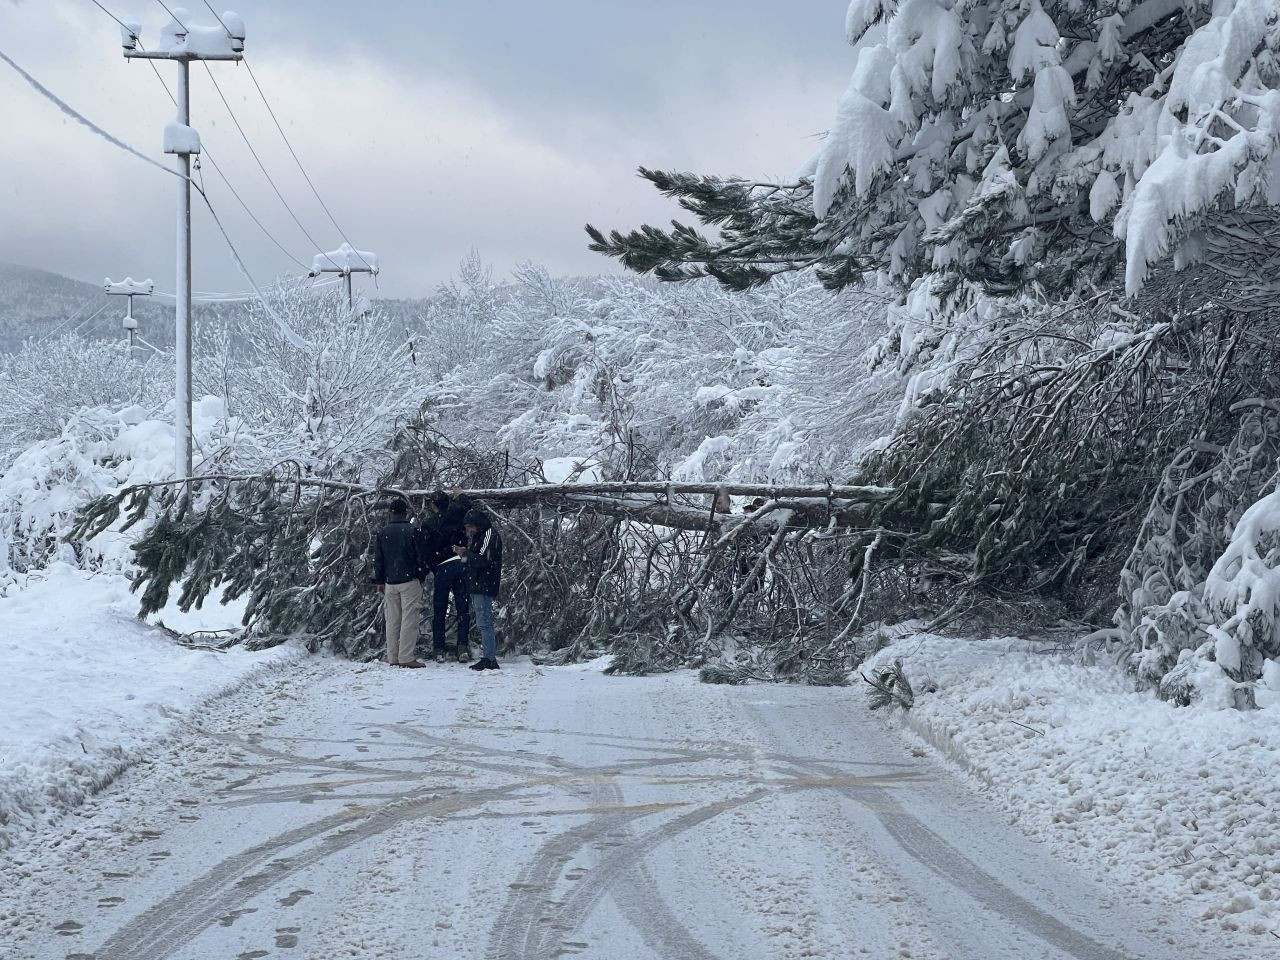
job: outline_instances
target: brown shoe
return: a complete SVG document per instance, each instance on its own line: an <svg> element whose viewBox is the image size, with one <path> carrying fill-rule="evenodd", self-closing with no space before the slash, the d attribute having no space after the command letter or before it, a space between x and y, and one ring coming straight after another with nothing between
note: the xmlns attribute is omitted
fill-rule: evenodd
<svg viewBox="0 0 1280 960"><path fill-rule="evenodd" d="M408 662L399 664L400 667L415 669L422 668L426 665L416 659Z"/></svg>

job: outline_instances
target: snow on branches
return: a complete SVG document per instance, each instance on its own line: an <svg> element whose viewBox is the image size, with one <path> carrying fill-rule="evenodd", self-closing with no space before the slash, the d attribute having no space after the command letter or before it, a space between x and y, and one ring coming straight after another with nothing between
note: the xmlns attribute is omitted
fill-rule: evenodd
<svg viewBox="0 0 1280 960"><path fill-rule="evenodd" d="M1196 225L1211 212L1273 206L1280 196L1275 155L1280 5L1273 0L1219 0L1215 3L1154 0L1085 4L1031 0L993 0L965 5L939 0L915 0L894 4L853 0L846 27L857 52L853 79L814 166L813 206L819 220L887 205L896 212L887 232L916 237L932 216L962 217L977 184L973 175L997 152L1012 157L1016 182L1030 200L1032 224L1068 223L1086 212L1099 223L1114 213L1114 235L1124 242L1126 290L1139 291L1153 265L1172 252L1182 264L1205 255ZM935 231L918 261L879 258L890 274L908 285L940 261L929 245L956 242L964 231ZM1028 217L1010 210L1005 222L967 235L970 258L996 255L995 243ZM1097 241L1073 230L1055 241L1072 247Z"/></svg>

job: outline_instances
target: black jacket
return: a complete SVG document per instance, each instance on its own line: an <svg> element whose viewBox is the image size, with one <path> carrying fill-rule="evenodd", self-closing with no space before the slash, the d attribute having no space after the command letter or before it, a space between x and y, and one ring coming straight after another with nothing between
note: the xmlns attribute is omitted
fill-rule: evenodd
<svg viewBox="0 0 1280 960"><path fill-rule="evenodd" d="M384 526L376 538L374 548L374 570L372 581L377 584L400 584L425 577L426 571L413 527L407 519L393 521Z"/></svg>
<svg viewBox="0 0 1280 960"><path fill-rule="evenodd" d="M419 551L428 569L433 570L441 564L456 558L452 546L466 546L467 540L463 521L466 514L473 506L472 502L464 496L452 501L444 511L432 514L425 519L418 533Z"/></svg>
<svg viewBox="0 0 1280 960"><path fill-rule="evenodd" d="M487 523L478 526L476 535L469 539L467 557L468 592L487 595L495 598L499 596L501 579L503 547L502 539L496 530Z"/></svg>

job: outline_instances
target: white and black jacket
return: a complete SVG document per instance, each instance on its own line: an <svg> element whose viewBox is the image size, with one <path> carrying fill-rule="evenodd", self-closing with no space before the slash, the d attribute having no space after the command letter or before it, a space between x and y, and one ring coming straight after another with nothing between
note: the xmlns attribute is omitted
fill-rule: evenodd
<svg viewBox="0 0 1280 960"><path fill-rule="evenodd" d="M475 535L469 538L467 558L468 589L470 593L484 594L495 598L499 596L501 579L503 546L501 537L491 525L486 524L478 529Z"/></svg>

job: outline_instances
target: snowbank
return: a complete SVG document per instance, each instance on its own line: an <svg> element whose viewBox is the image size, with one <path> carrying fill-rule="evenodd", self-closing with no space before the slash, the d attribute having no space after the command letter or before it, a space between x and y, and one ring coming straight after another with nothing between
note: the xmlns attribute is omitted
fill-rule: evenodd
<svg viewBox="0 0 1280 960"><path fill-rule="evenodd" d="M92 575L58 562L40 574L32 574L0 600L0 851L10 846L22 832L75 805L150 752L184 716L201 703L239 685L255 672L300 656L301 649L288 646L257 654L235 649L222 653L191 650L174 644L160 630L135 619L137 603L124 576L111 574ZM165 610L158 618L183 631L224 626L238 619L238 610L215 607L185 615Z"/></svg>
<svg viewBox="0 0 1280 960"><path fill-rule="evenodd" d="M1267 935L1280 929L1280 879L1274 872L1280 857L1280 806L1273 801L1280 778L1280 706L1251 713L1202 706L1177 708L1149 693L1135 693L1128 678L1111 666L1081 667L1020 640L965 641L924 635L896 642L863 665L864 673L900 658L916 694L915 706L902 717L908 727L983 781L1026 832L1055 843L1069 858L1100 868L1108 877L1131 881L1169 899L1192 902L1199 915L1226 928Z"/></svg>
<svg viewBox="0 0 1280 960"><path fill-rule="evenodd" d="M110 531L77 548L61 540L71 528L77 511L93 498L135 484L166 480L173 476L174 438L172 421L152 419L141 407L132 406L120 410L89 408L76 415L58 438L38 441L19 454L0 476L0 589L4 587L3 570L37 568L53 560L107 568L119 573L127 570L133 558L128 548L135 538ZM243 440L239 435L241 424L228 416L220 399L204 396L193 405L193 428L201 466L231 458Z"/></svg>

